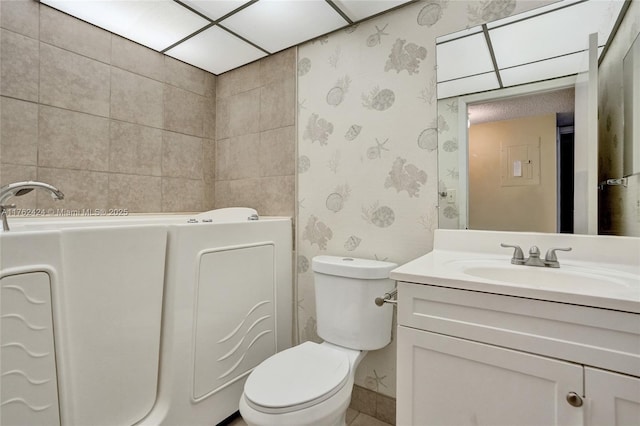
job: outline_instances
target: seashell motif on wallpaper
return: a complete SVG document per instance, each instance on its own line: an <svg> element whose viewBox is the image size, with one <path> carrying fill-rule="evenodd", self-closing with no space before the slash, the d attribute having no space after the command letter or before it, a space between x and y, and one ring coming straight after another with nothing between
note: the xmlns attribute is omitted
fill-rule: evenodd
<svg viewBox="0 0 640 426"><path fill-rule="evenodd" d="M334 192L329 195L326 200L326 205L327 209L335 213L341 211L344 206L344 199L342 195L338 193Z"/></svg>
<svg viewBox="0 0 640 426"><path fill-rule="evenodd" d="M390 34L384 32L385 28L386 29L388 25L387 23L381 30L377 25L375 26L376 30L376 32L367 37L366 44L369 47L374 47L380 44L381 44L383 34L384 35L388 35Z"/></svg>
<svg viewBox="0 0 640 426"><path fill-rule="evenodd" d="M312 143L318 141L322 147L322 145L327 145L328 136L333 133L333 124L329 122L322 118L319 118L318 114L313 113L310 117L308 121L307 125L303 134L303 139L310 140Z"/></svg>
<svg viewBox="0 0 640 426"><path fill-rule="evenodd" d="M297 269L298 273L304 273L308 271L309 269L310 263L307 257L303 255L298 255L297 260Z"/></svg>
<svg viewBox="0 0 640 426"><path fill-rule="evenodd" d="M417 143L420 148L426 150L430 152L437 150L437 133L438 133L436 128L428 128L423 130L418 137Z"/></svg>
<svg viewBox="0 0 640 426"><path fill-rule="evenodd" d="M446 152L454 152L458 151L459 145L457 137L453 137L453 138L448 140L443 143L443 150Z"/></svg>
<svg viewBox="0 0 640 426"><path fill-rule="evenodd" d="M306 99L302 99L297 102L297 111L299 115L303 109L306 109L305 102L306 104Z"/></svg>
<svg viewBox="0 0 640 426"><path fill-rule="evenodd" d="M309 241L311 245L315 244L322 250L326 250L327 242L333 238L333 232L326 224L322 222L315 216L311 214L303 232L303 240Z"/></svg>
<svg viewBox="0 0 640 426"><path fill-rule="evenodd" d="M298 76L303 76L307 74L310 71L311 67L311 61L309 58L305 57L301 58L298 62Z"/></svg>
<svg viewBox="0 0 640 426"><path fill-rule="evenodd" d="M308 156L304 155L303 155L299 157L298 162L298 173L303 173L307 172L310 168L311 164L311 162Z"/></svg>
<svg viewBox="0 0 640 426"><path fill-rule="evenodd" d="M337 174L339 170L340 164L340 151L336 150L332 155L330 159L327 163L327 168L335 174Z"/></svg>
<svg viewBox="0 0 640 426"><path fill-rule="evenodd" d="M365 377L365 386L373 391L378 392L380 387L381 386L386 388L387 387L383 380L388 376L381 376L377 373L375 369L373 369L373 376L370 375Z"/></svg>
<svg viewBox="0 0 640 426"><path fill-rule="evenodd" d="M353 141L360 133L362 129L362 126L355 124L351 125L349 129L344 136L346 140L351 141Z"/></svg>
<svg viewBox="0 0 640 426"><path fill-rule="evenodd" d="M348 200L351 193L351 190L348 184L340 185L336 187L335 191L328 196L325 203L327 209L335 213L336 213L342 210L344 206L344 203Z"/></svg>
<svg viewBox="0 0 640 426"><path fill-rule="evenodd" d="M450 130L450 128L447 121L443 115L438 115L438 117L432 121L431 125L429 126L432 128L437 128L438 133L442 133L446 131Z"/></svg>
<svg viewBox="0 0 640 426"><path fill-rule="evenodd" d="M447 176L453 179L459 179L459 172L457 168L450 168L452 169L447 169Z"/></svg>
<svg viewBox="0 0 640 426"><path fill-rule="evenodd" d="M353 251L358 248L362 240L362 239L354 235L352 235L345 241L344 246L344 248L348 251Z"/></svg>
<svg viewBox="0 0 640 426"><path fill-rule="evenodd" d="M348 90L351 80L347 74L344 78L338 80L335 84L333 88L329 90L327 94L326 99L327 104L334 106L338 106L344 99L344 97Z"/></svg>
<svg viewBox="0 0 640 426"><path fill-rule="evenodd" d="M432 230L436 228L437 228L437 220L436 216L435 209L431 212L419 217L418 219L418 223L426 230Z"/></svg>
<svg viewBox="0 0 640 426"><path fill-rule="evenodd" d="M363 106L369 109L374 110L383 111L388 109L392 106L395 101L395 94L392 90L388 89L384 89L380 90L377 86L368 94L362 94L362 102Z"/></svg>
<svg viewBox="0 0 640 426"><path fill-rule="evenodd" d="M446 107L449 112L458 114L459 109L458 104L458 100L456 99L454 99L446 103Z"/></svg>
<svg viewBox="0 0 640 426"><path fill-rule="evenodd" d="M503 18L511 15L516 7L516 0L482 0L478 2L472 2L467 6L469 27L471 26L488 22Z"/></svg>
<svg viewBox="0 0 640 426"><path fill-rule="evenodd" d="M436 95L436 80L435 76L430 79L429 85L423 88L418 94L417 98L421 100L425 103L431 104L435 101Z"/></svg>
<svg viewBox="0 0 640 426"><path fill-rule="evenodd" d="M407 164L407 160L400 157L397 157L385 181L384 188L395 188L398 193L402 191L407 191L409 197L417 197L421 186L427 183L427 173L412 164Z"/></svg>
<svg viewBox="0 0 640 426"><path fill-rule="evenodd" d="M328 60L329 63L333 68L337 68L340 59L341 53L341 47L337 45L332 55L331 54Z"/></svg>
<svg viewBox="0 0 640 426"><path fill-rule="evenodd" d="M379 202L376 202L368 208L362 207L362 218L369 223L378 227L383 228L390 226L394 223L395 219L395 215L394 210L387 206L379 206Z"/></svg>
<svg viewBox="0 0 640 426"><path fill-rule="evenodd" d="M449 205L444 208L443 213L444 217L451 219L457 218L459 215L458 209L455 206Z"/></svg>
<svg viewBox="0 0 640 426"><path fill-rule="evenodd" d="M376 146L369 147L366 152L366 155L368 159L372 160L376 159L380 159L382 156L382 151L389 151L389 149L384 146L388 141L388 138L381 142L376 138L375 140L376 142Z"/></svg>
<svg viewBox="0 0 640 426"><path fill-rule="evenodd" d="M442 18L443 12L447 5L448 0L429 0L426 4L419 12L417 18L417 23L422 26L430 27L434 25Z"/></svg>
<svg viewBox="0 0 640 426"><path fill-rule="evenodd" d="M427 55L427 48L411 43L406 44L406 41L398 38L394 44L385 66L384 71L396 70L398 74L403 70L407 71L409 75L419 72L420 60L426 59Z"/></svg>

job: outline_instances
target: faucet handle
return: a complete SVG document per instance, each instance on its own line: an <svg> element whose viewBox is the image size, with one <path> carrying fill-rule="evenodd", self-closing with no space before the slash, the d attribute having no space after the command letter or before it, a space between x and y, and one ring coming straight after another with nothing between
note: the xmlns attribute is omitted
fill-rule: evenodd
<svg viewBox="0 0 640 426"><path fill-rule="evenodd" d="M571 247L567 247L565 248L552 248L547 251L544 262L546 266L551 267L557 268L560 266L555 252L558 251L571 251L572 249Z"/></svg>
<svg viewBox="0 0 640 426"><path fill-rule="evenodd" d="M513 248L514 250L513 257L512 255L511 263L516 265L520 265L524 264L525 261L523 252L519 245L511 245L503 243L500 243L501 247L508 248Z"/></svg>

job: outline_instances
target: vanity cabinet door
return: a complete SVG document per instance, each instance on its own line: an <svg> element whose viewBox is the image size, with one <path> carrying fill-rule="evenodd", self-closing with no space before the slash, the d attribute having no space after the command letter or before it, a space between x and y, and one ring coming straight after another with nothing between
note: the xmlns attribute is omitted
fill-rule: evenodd
<svg viewBox="0 0 640 426"><path fill-rule="evenodd" d="M585 390L589 400L588 426L640 426L640 378L587 367L585 367Z"/></svg>
<svg viewBox="0 0 640 426"><path fill-rule="evenodd" d="M398 404L397 425L439 426L444 425L507 425L511 426L530 425L584 425L583 407L574 407L567 402L567 395L572 392L583 396L583 367L580 365L466 340L400 326L398 330L398 381L397 398Z"/></svg>

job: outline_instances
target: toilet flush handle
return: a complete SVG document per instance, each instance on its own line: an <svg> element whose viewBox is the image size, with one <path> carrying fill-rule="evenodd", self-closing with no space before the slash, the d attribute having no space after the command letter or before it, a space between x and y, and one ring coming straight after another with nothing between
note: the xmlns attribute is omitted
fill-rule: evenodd
<svg viewBox="0 0 640 426"><path fill-rule="evenodd" d="M377 306L383 306L384 303L387 303L396 305L397 303L397 289L392 290L392 291L385 293L383 297L379 297L375 298L375 301L374 301Z"/></svg>

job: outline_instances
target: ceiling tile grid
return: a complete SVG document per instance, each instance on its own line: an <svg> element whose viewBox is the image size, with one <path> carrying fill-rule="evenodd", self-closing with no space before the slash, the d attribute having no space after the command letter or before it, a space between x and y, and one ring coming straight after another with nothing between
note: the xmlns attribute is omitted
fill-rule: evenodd
<svg viewBox="0 0 640 426"><path fill-rule="evenodd" d="M416 0L148 0L144 1L134 0L41 0L42 3L155 50L216 74L220 74L271 54L299 44Z"/></svg>
<svg viewBox="0 0 640 426"><path fill-rule="evenodd" d="M624 0L563 0L542 7L438 38L436 50L438 67L437 74L437 91L439 99L488 90L490 78L485 73L490 70L498 84L497 88L506 87L581 73L587 70L588 46L589 34L598 33L599 57L623 9ZM491 69L487 69L487 52L490 56Z"/></svg>

